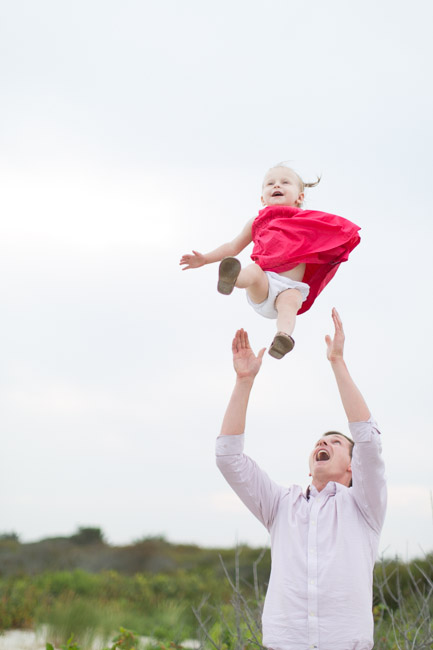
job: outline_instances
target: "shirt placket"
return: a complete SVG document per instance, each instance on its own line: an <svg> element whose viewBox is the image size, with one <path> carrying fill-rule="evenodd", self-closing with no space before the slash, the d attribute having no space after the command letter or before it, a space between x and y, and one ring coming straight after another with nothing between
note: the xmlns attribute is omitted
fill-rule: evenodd
<svg viewBox="0 0 433 650"><path fill-rule="evenodd" d="M309 500L312 502L310 512L308 535L307 577L308 585L307 600L308 612L307 610L308 624L308 638L309 648L314 649L319 649L319 632L318 609L318 541L317 528L318 514L320 506L320 498L314 497Z"/></svg>

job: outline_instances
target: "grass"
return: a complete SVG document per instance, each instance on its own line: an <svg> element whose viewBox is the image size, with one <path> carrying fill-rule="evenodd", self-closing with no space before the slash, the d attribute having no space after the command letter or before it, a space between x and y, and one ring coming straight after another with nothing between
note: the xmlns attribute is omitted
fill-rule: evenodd
<svg viewBox="0 0 433 650"><path fill-rule="evenodd" d="M260 619L266 585L259 564L262 554L248 567L240 565L240 556L238 552L227 570L224 558L216 567L208 565L189 570L181 569L168 573L125 575L112 571L89 573L83 570L45 572L34 576L22 575L0 578L0 629L42 627L48 630L49 638L58 648L64 646L71 650L88 650L92 642L111 643L113 647L126 648L126 644L139 644L136 635L152 638L156 649L179 647L185 639L199 638L204 650L253 650L261 647ZM396 560L379 562L375 569L374 608L376 645L374 650L431 650L433 646L433 554L406 564ZM118 641L112 640L114 629L135 630L128 636L120 634Z"/></svg>
<svg viewBox="0 0 433 650"><path fill-rule="evenodd" d="M138 635L152 638L160 642L169 641L177 644L196 635L196 627L191 609L180 603L168 602L155 609L145 611L124 602L109 602L101 605L100 601L74 596L69 598L57 600L50 609L41 608L36 617L35 624L47 629L49 637L59 644L63 642L73 634L74 638L81 643L89 645L95 638L101 638L104 642L111 638L113 631L121 627L135 630Z"/></svg>

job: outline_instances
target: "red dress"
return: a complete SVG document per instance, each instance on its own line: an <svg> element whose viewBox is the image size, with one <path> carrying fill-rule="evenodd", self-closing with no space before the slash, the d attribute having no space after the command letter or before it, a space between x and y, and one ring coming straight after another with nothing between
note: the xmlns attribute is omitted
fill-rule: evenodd
<svg viewBox="0 0 433 650"><path fill-rule="evenodd" d="M305 263L306 267L303 281L310 286L310 293L297 314L303 313L311 307L315 299L335 274L341 262L347 261L349 254L360 242L359 226L341 217L327 213L286 206L269 206L260 211L252 226L252 238L254 245L251 257L263 270L279 273L290 270L301 263Z"/></svg>

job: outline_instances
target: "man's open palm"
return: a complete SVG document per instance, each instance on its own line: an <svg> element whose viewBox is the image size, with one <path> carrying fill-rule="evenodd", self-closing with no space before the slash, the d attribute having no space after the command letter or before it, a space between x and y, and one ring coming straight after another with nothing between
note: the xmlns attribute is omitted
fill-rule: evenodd
<svg viewBox="0 0 433 650"><path fill-rule="evenodd" d="M327 357L330 361L334 361L338 358L343 358L344 344L345 338L342 321L336 309L334 307L332 310L332 317L334 324L335 330L333 340L328 334L325 338L327 346Z"/></svg>
<svg viewBox="0 0 433 650"><path fill-rule="evenodd" d="M236 333L232 343L233 361L234 368L239 378L248 377L254 378L257 374L261 366L263 356L266 348L261 349L256 357L250 346L247 332L240 328Z"/></svg>

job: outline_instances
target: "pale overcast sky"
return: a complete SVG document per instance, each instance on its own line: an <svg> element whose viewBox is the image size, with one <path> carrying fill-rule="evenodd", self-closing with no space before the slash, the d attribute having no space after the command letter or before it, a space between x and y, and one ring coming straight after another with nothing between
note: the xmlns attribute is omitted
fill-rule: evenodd
<svg viewBox="0 0 433 650"><path fill-rule="evenodd" d="M254 348L270 345L275 324L254 314L241 291L225 298L216 292L216 265L182 273L178 265L180 255L194 249L206 251L233 237L260 208L260 183L267 168L285 158L309 177L322 172L322 183L308 193L305 207L339 214L361 225L362 242L310 310L297 321L295 352L280 362L266 356L250 402L246 449L279 483L308 485L308 453L319 435L330 428L348 430L325 353L324 335L332 331L330 313L334 304L342 314L347 336L347 362L382 430L389 485L389 507L380 551L410 557L433 549L431 434L430 412L433 360L431 341L432 217L432 11L430 2L318 0L184 2L18 0L0 7L0 211L0 437L0 532L15 531L26 541L71 532L79 525L101 526L111 543L126 543L146 535L164 534L172 541L229 547L237 542L268 544L267 532L232 494L214 465L214 442L232 388L231 339L237 327L247 328ZM250 249L240 256L247 264Z"/></svg>

